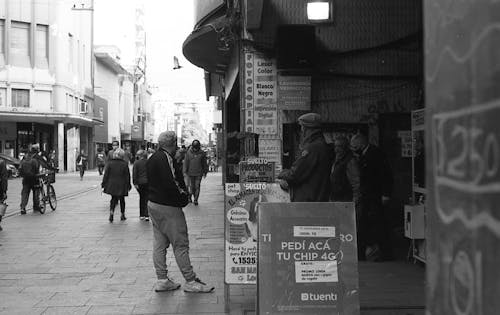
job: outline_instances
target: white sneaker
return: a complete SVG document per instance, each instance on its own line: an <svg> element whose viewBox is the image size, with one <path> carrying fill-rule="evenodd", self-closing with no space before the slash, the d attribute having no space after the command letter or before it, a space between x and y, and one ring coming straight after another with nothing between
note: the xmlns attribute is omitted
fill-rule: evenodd
<svg viewBox="0 0 500 315"><path fill-rule="evenodd" d="M184 286L184 292L201 293L208 293L213 292L215 288L212 286L210 286L200 280L201 279L196 278L195 280L188 282L186 282Z"/></svg>
<svg viewBox="0 0 500 315"><path fill-rule="evenodd" d="M155 290L156 292L160 292L176 290L180 288L181 284L175 282L171 279L169 278L165 279L159 279L155 285Z"/></svg>
<svg viewBox="0 0 500 315"><path fill-rule="evenodd" d="M140 220L144 220L145 218L142 216L140 216Z"/></svg>

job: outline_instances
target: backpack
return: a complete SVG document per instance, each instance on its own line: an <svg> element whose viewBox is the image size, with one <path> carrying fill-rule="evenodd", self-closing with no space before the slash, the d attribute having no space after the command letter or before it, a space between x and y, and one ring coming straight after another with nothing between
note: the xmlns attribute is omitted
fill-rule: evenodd
<svg viewBox="0 0 500 315"><path fill-rule="evenodd" d="M30 156L26 156L21 162L19 168L20 173L22 177L35 177L35 172L32 159Z"/></svg>

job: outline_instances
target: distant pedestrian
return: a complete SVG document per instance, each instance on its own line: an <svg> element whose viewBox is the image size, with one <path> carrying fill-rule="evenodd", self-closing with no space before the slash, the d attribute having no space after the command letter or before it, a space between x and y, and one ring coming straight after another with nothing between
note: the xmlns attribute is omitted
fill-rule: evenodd
<svg viewBox="0 0 500 315"><path fill-rule="evenodd" d="M113 151L113 158L106 163L104 174L101 186L103 189L104 193L111 195L109 221L113 223L114 212L116 205L120 202L121 220L126 220L125 211L125 196L127 196L131 188L130 177L130 173L128 165L124 160L124 150L118 148Z"/></svg>
<svg viewBox="0 0 500 315"><path fill-rule="evenodd" d="M391 245L389 225L384 212L384 205L388 203L392 192L393 184L392 170L386 157L382 150L376 146L369 143L366 136L362 134L355 134L351 140L351 148L358 160L360 171L360 216L358 230L358 256L360 260L371 260L378 261L393 260L393 255Z"/></svg>
<svg viewBox="0 0 500 315"><path fill-rule="evenodd" d="M155 286L155 292L180 289L180 284L169 278L166 259L167 249L172 243L175 258L178 266L185 280L184 291L205 293L214 291L214 287L206 284L197 278L189 257L189 242L188 231L185 217L182 207L187 206L187 194L182 172L175 158L177 143L176 133L172 131L167 131L160 134L158 141L160 149L149 158L147 165L148 189L148 209L153 225L153 261L158 280Z"/></svg>
<svg viewBox="0 0 500 315"><path fill-rule="evenodd" d="M98 148L97 151L95 158L95 162L98 168L99 175L103 175L103 171L106 163L106 156L102 148Z"/></svg>
<svg viewBox="0 0 500 315"><path fill-rule="evenodd" d="M331 148L327 145L322 132L321 125L321 115L314 113L308 113L298 117L298 122L301 127L301 142L300 146L301 152L301 156L295 161L290 169L283 170L278 176L281 181L281 186L286 189L290 189L290 197L292 202L328 202L331 189L330 182L330 170L332 165L333 155Z"/></svg>
<svg viewBox="0 0 500 315"><path fill-rule="evenodd" d="M85 155L85 150L82 149L77 157L76 161L78 170L79 170L80 176L80 180L83 180L83 178L85 171L87 168L88 158L86 154Z"/></svg>
<svg viewBox="0 0 500 315"><path fill-rule="evenodd" d="M36 146L32 146L29 153L25 154L19 166L20 174L23 178L22 183L21 202L20 206L22 215L26 214L26 206L28 202L30 191L32 191L33 199L33 211L40 211L39 193L38 186L38 181L37 176L39 172L40 165L36 157L38 150Z"/></svg>
<svg viewBox="0 0 500 315"><path fill-rule="evenodd" d="M146 166L147 160L147 152L143 150L138 150L136 154L137 159L133 166L133 182L134 186L138 192L140 197L139 207L140 209L140 220L144 220L149 221L149 216L147 207L148 189L147 170Z"/></svg>
<svg viewBox="0 0 500 315"><path fill-rule="evenodd" d="M4 215L6 210L7 204L6 206L5 200L7 199L8 177L8 173L5 160L1 159L0 160L0 223L1 223L3 215ZM2 231L2 227L0 225L0 231Z"/></svg>
<svg viewBox="0 0 500 315"><path fill-rule="evenodd" d="M50 154L49 155L48 161L50 166L53 170L57 171L58 166L58 162L57 155L55 150L51 150Z"/></svg>
<svg viewBox="0 0 500 315"><path fill-rule="evenodd" d="M197 139L192 142L191 148L187 152L184 161L183 168L183 172L184 176L188 176L190 183L190 193L193 198L194 205L198 205L198 201L199 197L202 178L206 177L208 170L207 159L206 154L201 148L201 144Z"/></svg>
<svg viewBox="0 0 500 315"><path fill-rule="evenodd" d="M107 161L109 161L113 159L113 154L115 150L119 148L119 142L115 140L113 141L112 142L112 150L109 151L107 157Z"/></svg>

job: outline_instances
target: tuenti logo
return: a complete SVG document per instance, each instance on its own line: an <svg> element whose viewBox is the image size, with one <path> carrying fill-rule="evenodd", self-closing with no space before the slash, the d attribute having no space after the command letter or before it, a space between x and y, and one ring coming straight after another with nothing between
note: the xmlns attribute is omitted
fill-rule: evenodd
<svg viewBox="0 0 500 315"><path fill-rule="evenodd" d="M333 293L321 293L323 294L317 293L301 293L301 301L337 301L337 294Z"/></svg>

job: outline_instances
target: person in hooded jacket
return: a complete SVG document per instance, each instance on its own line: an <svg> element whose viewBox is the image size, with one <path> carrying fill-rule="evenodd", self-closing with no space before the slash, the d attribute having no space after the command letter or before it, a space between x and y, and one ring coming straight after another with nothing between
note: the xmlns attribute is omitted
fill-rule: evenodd
<svg viewBox="0 0 500 315"><path fill-rule="evenodd" d="M208 167L206 154L201 148L201 144L197 139L192 142L191 148L187 151L184 159L183 170L184 176L189 177L190 189L190 193L194 199L193 201L194 205L198 205L198 200L200 192L202 177L205 178L208 171Z"/></svg>
<svg viewBox="0 0 500 315"><path fill-rule="evenodd" d="M322 133L321 124L321 115L314 113L308 113L298 117L298 122L301 127L301 156L295 161L290 169L283 170L278 176L282 188L286 190L290 189L290 197L292 202L328 202L331 190L330 183L330 170L332 165L333 155L332 149L327 145Z"/></svg>
<svg viewBox="0 0 500 315"><path fill-rule="evenodd" d="M113 151L113 158L109 160L105 167L103 178L101 185L103 189L104 193L111 195L109 221L113 223L114 212L116 205L120 202L121 220L126 220L125 211L125 196L128 196L128 192L131 190L130 175L128 164L124 159L125 153L123 149L118 148Z"/></svg>

